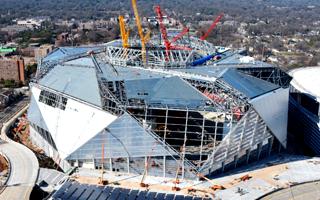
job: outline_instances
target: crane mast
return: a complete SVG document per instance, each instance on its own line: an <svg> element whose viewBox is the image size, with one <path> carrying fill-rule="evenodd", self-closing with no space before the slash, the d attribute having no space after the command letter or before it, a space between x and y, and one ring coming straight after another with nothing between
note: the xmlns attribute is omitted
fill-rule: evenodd
<svg viewBox="0 0 320 200"><path fill-rule="evenodd" d="M132 5L136 21L137 29L138 27L138 32L140 37L141 43L141 50L143 62L144 65L146 65L146 36L144 35L142 26L141 21L138 10L136 0L132 0Z"/></svg>
<svg viewBox="0 0 320 200"><path fill-rule="evenodd" d="M123 48L128 48L129 46L129 36L130 32L129 30L126 26L124 19L124 17L120 15L119 17L120 33L121 31L122 44Z"/></svg>

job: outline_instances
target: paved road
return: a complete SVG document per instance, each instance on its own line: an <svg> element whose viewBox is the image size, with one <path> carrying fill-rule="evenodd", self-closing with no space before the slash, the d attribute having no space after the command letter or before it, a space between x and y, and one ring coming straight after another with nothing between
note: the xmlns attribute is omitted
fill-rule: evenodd
<svg viewBox="0 0 320 200"><path fill-rule="evenodd" d="M24 146L20 144L12 142L0 145L0 151L6 155L9 160L10 164L10 174L8 182L7 182L5 190L0 194L0 199L6 200L10 200L19 199L19 200L28 199L37 179L39 166L37 159L33 153L33 152Z"/></svg>
<svg viewBox="0 0 320 200"><path fill-rule="evenodd" d="M11 118L24 107L30 102L30 98L28 97L24 97L22 100L13 104L12 104L8 107L3 110L0 110L0 128L2 128L2 124L6 122Z"/></svg>
<svg viewBox="0 0 320 200"><path fill-rule="evenodd" d="M6 130L9 124L15 121L14 116L26 106L29 100L27 98L11 106L1 113L0 118L1 138L7 142L0 144L0 151L9 159L10 167L10 173L8 181L4 190L0 195L0 200L18 200L29 199L30 194L36 182L38 175L39 165L36 157L33 152L23 145L12 141L6 136Z"/></svg>
<svg viewBox="0 0 320 200"><path fill-rule="evenodd" d="M312 182L298 185L275 192L260 199L263 200L320 200L320 181L316 181L318 182Z"/></svg>

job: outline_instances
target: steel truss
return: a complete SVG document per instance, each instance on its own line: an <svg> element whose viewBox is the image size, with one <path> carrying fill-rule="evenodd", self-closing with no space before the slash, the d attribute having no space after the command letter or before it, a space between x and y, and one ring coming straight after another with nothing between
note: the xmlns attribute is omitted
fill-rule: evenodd
<svg viewBox="0 0 320 200"><path fill-rule="evenodd" d="M173 50L169 51L169 56L170 60L166 60L165 50L147 50L146 54L147 56L147 66L154 68L185 68L192 60L195 55L196 51L178 50ZM120 47L115 47L110 46L106 47L105 60L111 64L117 66L143 66L141 50L137 49L124 48ZM100 58L102 58L100 54Z"/></svg>
<svg viewBox="0 0 320 200"><path fill-rule="evenodd" d="M271 67L266 68L256 67L257 68L252 67L250 68L238 68L238 70L242 72L258 78L275 84L285 88L289 87L290 83L290 82L292 79L290 76L280 69L279 68Z"/></svg>
<svg viewBox="0 0 320 200"><path fill-rule="evenodd" d="M199 170L201 173L208 174L217 170L221 168L223 172L225 166L233 162L237 166L238 161L241 157L246 156L247 163L250 156L250 152L258 149L258 159L260 155L263 145L269 144L269 148L268 153L270 154L271 152L273 137L270 131L267 126L261 118L252 107L240 121L230 131L220 144L219 146L215 147L212 153Z"/></svg>

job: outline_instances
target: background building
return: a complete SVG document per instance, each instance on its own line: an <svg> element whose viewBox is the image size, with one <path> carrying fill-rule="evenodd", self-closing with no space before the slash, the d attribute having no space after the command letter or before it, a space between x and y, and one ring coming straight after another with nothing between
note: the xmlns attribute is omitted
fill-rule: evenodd
<svg viewBox="0 0 320 200"><path fill-rule="evenodd" d="M14 80L17 82L21 81L23 84L25 81L25 71L24 60L20 57L12 57L10 58L1 58L0 61L0 79L9 80Z"/></svg>
<svg viewBox="0 0 320 200"><path fill-rule="evenodd" d="M36 60L44 58L46 56L53 50L54 46L49 44L44 44L46 45L41 45L40 47L35 49L34 52L35 50L34 55L35 53L35 59L38 59Z"/></svg>

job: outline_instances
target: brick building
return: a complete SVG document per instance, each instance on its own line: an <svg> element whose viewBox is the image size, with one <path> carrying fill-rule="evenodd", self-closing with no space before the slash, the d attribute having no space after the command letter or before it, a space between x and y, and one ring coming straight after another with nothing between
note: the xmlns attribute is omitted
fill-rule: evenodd
<svg viewBox="0 0 320 200"><path fill-rule="evenodd" d="M22 81L20 82L25 83L25 70L24 61L22 58L18 57L14 57L12 58L0 58L0 79L9 80L14 80L17 82Z"/></svg>

